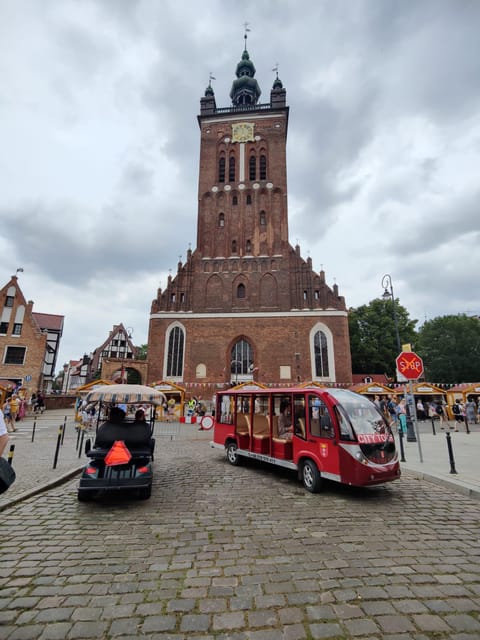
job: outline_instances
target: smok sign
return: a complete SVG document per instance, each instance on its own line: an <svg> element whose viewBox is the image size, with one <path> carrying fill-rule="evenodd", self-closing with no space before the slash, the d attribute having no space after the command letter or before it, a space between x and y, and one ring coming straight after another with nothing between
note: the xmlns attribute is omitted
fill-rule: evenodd
<svg viewBox="0 0 480 640"><path fill-rule="evenodd" d="M424 370L422 358L413 352L402 352L396 359L396 365L398 373L406 379L409 380L417 380L422 375Z"/></svg>

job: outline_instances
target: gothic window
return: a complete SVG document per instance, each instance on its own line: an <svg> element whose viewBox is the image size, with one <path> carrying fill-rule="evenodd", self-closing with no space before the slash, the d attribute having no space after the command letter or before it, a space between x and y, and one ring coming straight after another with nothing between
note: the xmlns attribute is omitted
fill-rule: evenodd
<svg viewBox="0 0 480 640"><path fill-rule="evenodd" d="M242 298L242 299L246 297L246 290L245 285L241 283L241 284L238 285L237 290L237 298Z"/></svg>
<svg viewBox="0 0 480 640"><path fill-rule="evenodd" d="M265 226L266 224L266 215L265 211L261 211L259 215L259 219L260 225Z"/></svg>
<svg viewBox="0 0 480 640"><path fill-rule="evenodd" d="M246 253L251 253L251 242L252 241L248 240L246 242Z"/></svg>
<svg viewBox="0 0 480 640"><path fill-rule="evenodd" d="M317 331L314 336L314 346L315 368L315 375L318 377L329 377L329 369L328 350L327 337L323 331Z"/></svg>
<svg viewBox="0 0 480 640"><path fill-rule="evenodd" d="M249 178L251 181L256 180L256 158L255 156L251 156L249 160Z"/></svg>
<svg viewBox="0 0 480 640"><path fill-rule="evenodd" d="M167 377L181 377L183 373L184 343L184 332L182 328L176 325L170 332L168 339L167 368L167 372L166 373Z"/></svg>
<svg viewBox="0 0 480 640"><path fill-rule="evenodd" d="M251 205L252 203L252 197L250 194L246 196L246 203L247 205Z"/></svg>
<svg viewBox="0 0 480 640"><path fill-rule="evenodd" d="M231 351L231 364L230 362L231 372L237 381L239 375L247 376L251 379L253 368L253 350L250 344L246 340L242 339L235 343Z"/></svg>
<svg viewBox="0 0 480 640"><path fill-rule="evenodd" d="M259 162L259 166L260 180L266 180L267 178L267 167L266 156L261 154Z"/></svg>
<svg viewBox="0 0 480 640"><path fill-rule="evenodd" d="M303 293L303 300L306 301L308 300L308 294L306 290L304 290Z"/></svg>
<svg viewBox="0 0 480 640"><path fill-rule="evenodd" d="M237 244L236 240L233 240L232 243L232 249L231 249L233 254L237 253Z"/></svg>
<svg viewBox="0 0 480 640"><path fill-rule="evenodd" d="M234 156L230 156L229 161L229 182L235 182L235 158Z"/></svg>
<svg viewBox="0 0 480 640"><path fill-rule="evenodd" d="M238 198L237 196L233 196L232 199L232 205L235 206L238 204Z"/></svg>
<svg viewBox="0 0 480 640"><path fill-rule="evenodd" d="M218 180L221 184L225 182L225 158L223 155L219 160L219 165Z"/></svg>
<svg viewBox="0 0 480 640"><path fill-rule="evenodd" d="M225 218L224 213L220 213L218 219L218 226L220 227L224 227L225 225Z"/></svg>
<svg viewBox="0 0 480 640"><path fill-rule="evenodd" d="M317 290L315 290L314 295L315 300L319 300L319 291Z"/></svg>

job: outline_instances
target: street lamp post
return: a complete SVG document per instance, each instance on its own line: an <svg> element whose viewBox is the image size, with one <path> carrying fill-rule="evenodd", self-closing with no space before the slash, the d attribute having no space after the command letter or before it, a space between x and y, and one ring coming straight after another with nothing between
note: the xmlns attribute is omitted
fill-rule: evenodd
<svg viewBox="0 0 480 640"><path fill-rule="evenodd" d="M397 349L397 355L399 355L401 351L401 345L398 325L398 321L396 311L396 307L393 289L393 285L392 280L390 274L385 274L382 279L382 287L384 288L384 292L382 298L385 300L391 299L393 307L393 316L395 328L396 335Z"/></svg>
<svg viewBox="0 0 480 640"><path fill-rule="evenodd" d="M392 279L390 274L385 274L382 278L381 285L384 290L382 297L385 300L391 299L392 303L394 324L395 328L397 348L397 357L401 352L401 345L396 308ZM411 414L409 401L409 399L405 390L405 404L407 428L407 442L416 442L416 437Z"/></svg>

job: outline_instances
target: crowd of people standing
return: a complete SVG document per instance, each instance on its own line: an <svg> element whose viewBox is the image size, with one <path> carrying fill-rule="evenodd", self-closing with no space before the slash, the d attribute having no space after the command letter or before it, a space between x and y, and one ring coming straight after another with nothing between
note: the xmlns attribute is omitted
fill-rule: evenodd
<svg viewBox="0 0 480 640"><path fill-rule="evenodd" d="M388 396L382 396L376 395L373 401L379 410L387 419L390 424L396 426L397 430L407 433L407 405L406 398L402 396L397 397L393 394ZM445 428L444 425L449 420L448 405L440 399L433 399L426 403L420 396L415 403L415 411L417 421L422 422L433 419L438 420L441 429ZM473 397L469 397L464 405L459 399L450 408L451 413L454 417L455 421L455 430L458 431L462 423L472 424L476 424L480 423L480 399L477 405ZM414 411L413 404L410 407L410 413Z"/></svg>

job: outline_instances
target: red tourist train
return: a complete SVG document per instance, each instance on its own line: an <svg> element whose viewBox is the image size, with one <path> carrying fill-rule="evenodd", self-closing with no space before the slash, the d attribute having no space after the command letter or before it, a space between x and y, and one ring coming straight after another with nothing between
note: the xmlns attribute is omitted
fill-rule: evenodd
<svg viewBox="0 0 480 640"><path fill-rule="evenodd" d="M241 388L218 393L217 397L212 447L225 448L228 461L233 465L239 464L242 458L252 458L297 471L306 489L313 493L320 491L323 478L354 486L370 486L391 481L400 477L400 468L394 438L388 423L372 402L359 394L339 388L307 388L279 388L273 389Z"/></svg>

